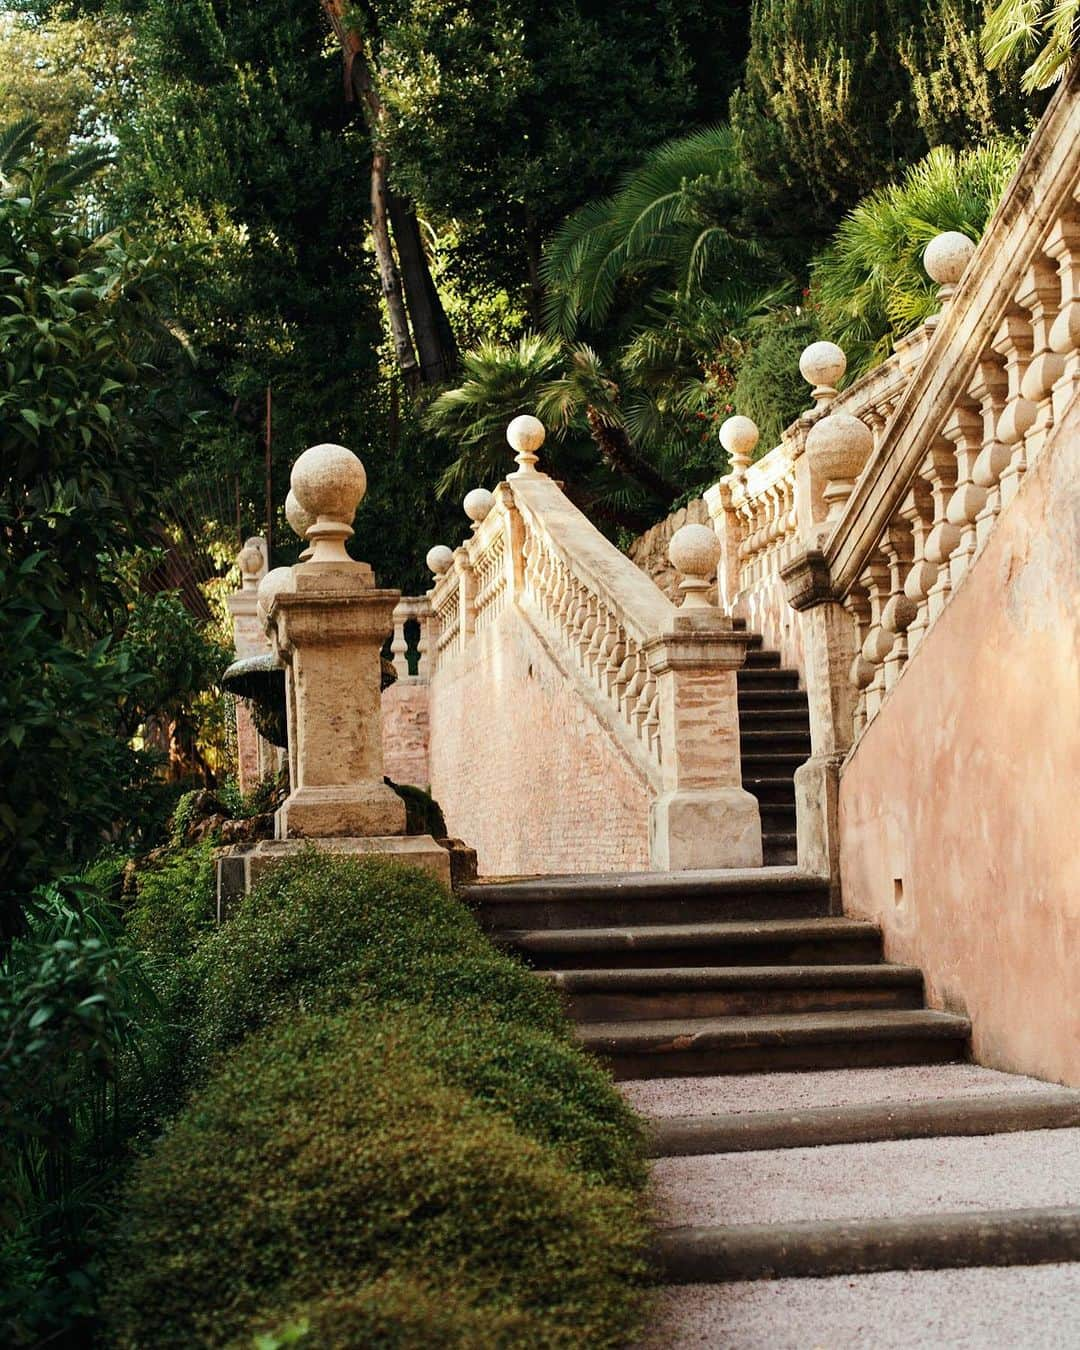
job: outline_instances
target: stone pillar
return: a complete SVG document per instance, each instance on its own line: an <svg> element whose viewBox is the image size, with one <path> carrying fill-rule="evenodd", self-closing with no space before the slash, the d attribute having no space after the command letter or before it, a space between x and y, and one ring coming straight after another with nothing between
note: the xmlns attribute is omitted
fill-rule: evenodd
<svg viewBox="0 0 1080 1350"><path fill-rule="evenodd" d="M648 670L657 683L662 791L650 809L650 849L653 866L660 870L760 867L763 861L758 801L742 788L736 672L744 662L748 635L734 630L730 619L705 600L721 549L713 529L703 525L688 525L676 532L669 547L672 564L682 573L684 601L671 630L643 644Z"/></svg>
<svg viewBox="0 0 1080 1350"><path fill-rule="evenodd" d="M233 621L234 648L238 659L260 655L268 650L268 642L257 614L257 589L267 570L267 555L265 539L257 536L247 539L236 560L241 576L241 589L226 599ZM264 740L256 730L249 705L245 700L236 699L237 764L238 781L242 792L248 792L263 778L277 771L279 757L276 748Z"/></svg>

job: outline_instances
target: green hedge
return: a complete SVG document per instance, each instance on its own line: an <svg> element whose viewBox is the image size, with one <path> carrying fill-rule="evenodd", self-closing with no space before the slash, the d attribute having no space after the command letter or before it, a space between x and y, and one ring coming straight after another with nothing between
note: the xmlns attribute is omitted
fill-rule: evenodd
<svg viewBox="0 0 1080 1350"><path fill-rule="evenodd" d="M134 1171L114 1251L105 1309L109 1344L122 1348L250 1344L251 1335L280 1328L308 1301L316 1324L369 1327L382 1314L366 1287L389 1276L430 1280L450 1322L444 1344L512 1345L516 1329L528 1329L521 1343L549 1347L619 1346L636 1331L645 1236L635 1197L613 1187L591 1184L463 1090L444 1083L414 1052L414 1021L362 1005L333 1016L312 1014L289 1018L220 1060L212 1079ZM387 1344L418 1347L431 1343L423 1331L389 1316L396 1329ZM449 1340L457 1316L474 1321L468 1340ZM364 1344L337 1334L315 1336L312 1345Z"/></svg>
<svg viewBox="0 0 1080 1350"><path fill-rule="evenodd" d="M234 917L203 944L198 957L203 980L200 1040L207 1053L217 1052L295 1009L334 1011L357 999L400 1008L418 1004L456 1016L479 1012L501 1022L520 1022L567 1038L568 1028L557 995L513 957L499 953L482 933L469 911L427 873L380 860L341 858L311 848L274 868L240 905Z"/></svg>

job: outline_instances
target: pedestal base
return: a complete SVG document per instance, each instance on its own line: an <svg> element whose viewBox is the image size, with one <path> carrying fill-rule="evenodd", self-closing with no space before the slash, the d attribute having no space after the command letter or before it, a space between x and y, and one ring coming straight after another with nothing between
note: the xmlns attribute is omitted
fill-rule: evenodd
<svg viewBox="0 0 1080 1350"><path fill-rule="evenodd" d="M303 786L294 790L278 810L276 822L276 838L283 841L294 839L328 840L336 838L356 839L366 836L379 838L404 834L406 827L406 812L404 801L381 780L325 787Z"/></svg>
<svg viewBox="0 0 1080 1350"><path fill-rule="evenodd" d="M839 889L839 834L838 805L840 770L843 760L841 755L812 757L795 770L794 787L796 807L798 866L800 870L829 880L833 912L841 913Z"/></svg>
<svg viewBox="0 0 1080 1350"><path fill-rule="evenodd" d="M664 794L653 802L650 809L650 855L653 868L666 871L723 868L759 868L763 861L760 816L757 799L742 788L732 787L699 791L681 790Z"/></svg>
<svg viewBox="0 0 1080 1350"><path fill-rule="evenodd" d="M225 919L230 907L251 890L264 871L313 845L326 852L351 856L371 856L420 868L431 873L448 888L451 883L450 853L429 835L377 836L262 841L223 852L217 857L216 872L218 920Z"/></svg>

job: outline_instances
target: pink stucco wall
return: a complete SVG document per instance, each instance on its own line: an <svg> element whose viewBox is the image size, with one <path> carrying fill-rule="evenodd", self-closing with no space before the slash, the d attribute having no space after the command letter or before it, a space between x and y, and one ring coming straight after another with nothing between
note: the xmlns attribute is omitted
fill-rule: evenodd
<svg viewBox="0 0 1080 1350"><path fill-rule="evenodd" d="M442 807L450 833L476 848L481 875L638 870L649 867L648 814L650 795L643 778L580 695L575 680L558 666L525 618L512 605L433 677L430 693L430 755L432 792Z"/></svg>
<svg viewBox="0 0 1080 1350"><path fill-rule="evenodd" d="M1005 510L979 559L931 630L844 769L840 793L841 873L845 910L883 925L888 958L922 966L933 1005L965 1012L973 1019L975 1057L982 1063L1080 1086L1080 410L1077 406L1027 477L1016 500Z"/></svg>
<svg viewBox="0 0 1080 1350"><path fill-rule="evenodd" d="M426 788L431 780L428 757L428 711L429 693L427 684L400 679L382 692L381 701L384 774L396 783Z"/></svg>

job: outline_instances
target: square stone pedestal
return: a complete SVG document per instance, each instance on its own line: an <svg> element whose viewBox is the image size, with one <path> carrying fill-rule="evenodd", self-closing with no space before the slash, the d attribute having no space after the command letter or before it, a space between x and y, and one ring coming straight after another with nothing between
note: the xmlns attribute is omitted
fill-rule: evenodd
<svg viewBox="0 0 1080 1350"><path fill-rule="evenodd" d="M370 856L427 870L449 889L451 882L450 852L428 835L401 835L307 839L265 840L252 845L235 846L221 851L216 860L216 884L218 921L224 920L231 906L249 892L266 869L312 846L326 852L356 857Z"/></svg>

